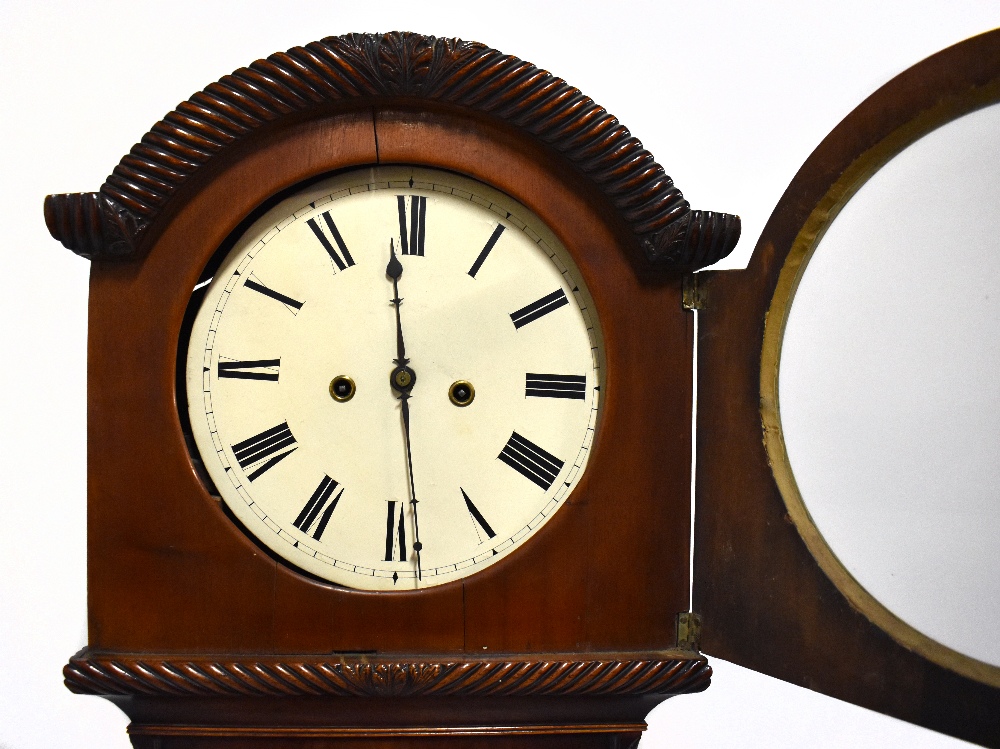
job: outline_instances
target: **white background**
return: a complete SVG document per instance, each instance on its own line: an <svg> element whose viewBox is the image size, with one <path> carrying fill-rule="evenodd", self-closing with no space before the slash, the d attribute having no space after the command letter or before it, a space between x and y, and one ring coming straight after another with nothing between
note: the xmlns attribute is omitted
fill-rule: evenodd
<svg viewBox="0 0 1000 749"><path fill-rule="evenodd" d="M260 3L17 3L0 1L0 129L3 251L0 255L3 366L0 506L6 533L0 551L0 738L2 747L127 747L124 716L103 699L73 696L60 683L65 659L85 643L85 373L87 262L62 249L45 231L41 208L45 193L95 190L129 147L169 109L218 77L267 54L332 34L400 29L479 40L547 68L580 88L620 118L656 156L696 208L735 212L743 217L744 239L725 267L744 266L764 223L792 176L814 147L865 96L900 71L945 46L1000 24L1000 3L979 1L863 3L618 2L561 4L512 1L487 6L456 2ZM704 694L670 700L653 713L643 747L945 747L960 743L717 661L713 687Z"/></svg>

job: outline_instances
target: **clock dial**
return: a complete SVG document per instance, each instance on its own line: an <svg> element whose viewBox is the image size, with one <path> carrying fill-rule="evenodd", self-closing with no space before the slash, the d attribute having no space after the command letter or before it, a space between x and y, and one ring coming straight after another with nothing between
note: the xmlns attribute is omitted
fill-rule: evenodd
<svg viewBox="0 0 1000 749"><path fill-rule="evenodd" d="M442 584L476 573L523 546L564 503L584 473L598 420L603 358L600 333L590 298L574 265L551 231L523 206L480 183L435 170L395 167L355 171L314 186L272 208L238 240L213 277L192 328L187 365L189 413L197 448L224 501L249 532L288 562L327 580L359 589L406 590Z"/></svg>

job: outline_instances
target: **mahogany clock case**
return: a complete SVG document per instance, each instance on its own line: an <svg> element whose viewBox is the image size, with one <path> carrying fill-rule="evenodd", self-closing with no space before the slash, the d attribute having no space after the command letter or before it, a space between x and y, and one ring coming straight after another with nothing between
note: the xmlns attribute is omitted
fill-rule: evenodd
<svg viewBox="0 0 1000 749"><path fill-rule="evenodd" d="M688 363L669 352L685 349L692 333L679 301L679 283L640 285L606 222L573 191L518 149L444 114L368 111L315 120L277 134L206 184L175 215L142 261L95 262L91 282L89 509L93 533L90 562L92 647L120 651L163 650L273 652L389 651L500 652L669 648L674 644L673 618L686 607L688 444L691 382ZM511 562L457 585L410 594L368 595L319 583L274 562L238 532L195 477L180 428L175 389L177 346L187 300L209 258L239 224L281 188L341 168L374 163L420 164L462 171L518 197L561 234L593 292L607 340L608 374L605 415L596 439L592 466L566 512ZM626 310L615 309L612 295L629 301ZM659 373L653 389L643 373Z"/></svg>
<svg viewBox="0 0 1000 749"><path fill-rule="evenodd" d="M681 271L700 267L731 251L740 231L737 217L692 211L662 170L618 122L574 89L539 69L480 45L413 35L333 37L230 75L168 116L125 159L99 193L48 197L45 216L51 232L73 250L91 257L88 358L88 580L89 646L66 666L67 684L76 691L116 696L133 718L170 723L170 695L213 696L217 720L249 718L237 695L444 696L507 696L508 718L518 695L607 695L561 703L562 720L604 720L600 742L615 734L610 715L634 733L651 705L670 694L704 689L710 672L703 657L677 643L676 615L688 609L688 586L692 322L681 303ZM594 299L607 356L603 412L587 472L561 511L518 553L463 581L413 592L361 592L323 583L278 561L240 530L197 474L178 412L177 353L191 294L211 258L262 210L288 192L332 173L374 165L413 165L453 171L504 192L536 214L568 249ZM526 716L540 709L531 700L519 704Z"/></svg>

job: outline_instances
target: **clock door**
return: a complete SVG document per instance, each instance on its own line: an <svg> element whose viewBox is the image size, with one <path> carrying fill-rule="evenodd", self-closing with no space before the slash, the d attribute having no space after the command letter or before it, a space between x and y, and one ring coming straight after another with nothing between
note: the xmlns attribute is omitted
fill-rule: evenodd
<svg viewBox="0 0 1000 749"><path fill-rule="evenodd" d="M689 289L699 311L694 610L702 616L704 652L886 714L983 745L1000 746L1000 652L995 646L998 611L996 546L997 502L990 489L997 462L995 376L974 379L998 347L994 280L1000 182L996 177L996 136L1000 119L1000 30L947 49L904 72L867 99L828 136L799 171L772 215L747 270L699 273ZM833 434L845 445L811 460L802 439L823 440ZM898 552L916 546L920 557L944 555L923 571ZM861 474L877 477L876 491L856 490ZM985 440L973 441L963 423L986 429ZM804 339L810 339L816 361L803 363ZM894 266L877 265L896 249L900 258ZM832 320L843 339L823 338ZM937 334L920 326L928 309ZM901 453L910 457L909 465L894 465ZM940 343L947 351L927 360Z"/></svg>

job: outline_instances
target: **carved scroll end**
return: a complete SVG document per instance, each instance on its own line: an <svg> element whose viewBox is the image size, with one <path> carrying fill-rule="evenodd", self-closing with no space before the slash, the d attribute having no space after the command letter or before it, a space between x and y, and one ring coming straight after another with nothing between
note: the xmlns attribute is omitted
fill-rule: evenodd
<svg viewBox="0 0 1000 749"><path fill-rule="evenodd" d="M692 210L662 229L640 237L640 242L649 261L655 265L684 272L693 272L711 265L730 254L738 242L741 231L741 222L739 216L730 214Z"/></svg>
<svg viewBox="0 0 1000 749"><path fill-rule="evenodd" d="M48 195L44 202L44 212L46 224L52 236L73 252L88 259L114 259L127 257L134 254L140 236L147 224L146 220L135 217L132 213L112 199L99 192Z"/></svg>

